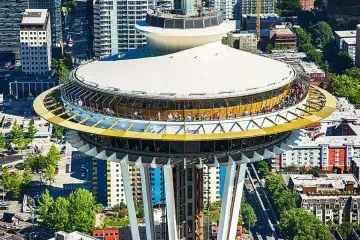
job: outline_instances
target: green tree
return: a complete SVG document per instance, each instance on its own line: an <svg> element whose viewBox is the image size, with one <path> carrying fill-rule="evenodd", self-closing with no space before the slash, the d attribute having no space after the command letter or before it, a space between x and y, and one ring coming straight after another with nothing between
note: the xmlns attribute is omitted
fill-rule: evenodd
<svg viewBox="0 0 360 240"><path fill-rule="evenodd" d="M24 136L23 128L18 124L16 120L15 120L11 130L9 133L9 137L11 142L12 143L16 145L17 145L17 142L19 138Z"/></svg>
<svg viewBox="0 0 360 240"><path fill-rule="evenodd" d="M9 169L6 165L6 167L2 168L2 173L1 178L2 184L4 188L5 191L10 189L11 176L10 173Z"/></svg>
<svg viewBox="0 0 360 240"><path fill-rule="evenodd" d="M68 199L70 204L69 209L69 227L68 231L78 231L86 233L91 233L94 228L95 222L95 205L96 203L92 194L87 190L83 189L79 189L71 193Z"/></svg>
<svg viewBox="0 0 360 240"><path fill-rule="evenodd" d="M54 202L53 198L50 195L49 191L46 189L39 199L39 206L40 204L39 211L39 217L42 221L42 224L46 227L50 229L51 229L50 222L51 224L50 217L50 211L49 211Z"/></svg>
<svg viewBox="0 0 360 240"><path fill-rule="evenodd" d="M59 78L60 82L60 83L64 83L68 82L69 78L70 71L68 67L65 64L63 59L53 59L51 67L55 72L56 76Z"/></svg>
<svg viewBox="0 0 360 240"><path fill-rule="evenodd" d="M6 141L5 137L1 131L0 133L0 152L1 152L5 149L6 143Z"/></svg>
<svg viewBox="0 0 360 240"><path fill-rule="evenodd" d="M353 229L356 229L357 227L357 226L349 222L343 222L337 227L337 231L338 231L342 238L343 239L351 239L352 233L353 233Z"/></svg>
<svg viewBox="0 0 360 240"><path fill-rule="evenodd" d="M140 219L144 218L144 209L142 204L137 204L136 206L135 204L136 214L137 218L141 218Z"/></svg>
<svg viewBox="0 0 360 240"><path fill-rule="evenodd" d="M265 178L266 176L270 174L270 168L268 163L266 162L268 161L261 161L256 163L256 167L258 171L259 175L261 178Z"/></svg>
<svg viewBox="0 0 360 240"><path fill-rule="evenodd" d="M50 149L47 155L48 165L49 167L50 165L55 167L58 162L59 162L61 158L61 154L60 153L56 147L57 146L53 145L50 148Z"/></svg>
<svg viewBox="0 0 360 240"><path fill-rule="evenodd" d="M69 225L69 205L70 205L68 200L62 197L59 197L49 206L48 210L47 225L48 225L50 230L54 232L59 231L67 231L69 228L68 223Z"/></svg>
<svg viewBox="0 0 360 240"><path fill-rule="evenodd" d="M280 4L281 8L281 9L286 10L286 11L294 13L298 11L302 8L302 6L300 2L300 0L282 0L281 5Z"/></svg>
<svg viewBox="0 0 360 240"><path fill-rule="evenodd" d="M257 220L257 218L253 208L252 208L250 204L246 203L243 203L241 207L241 214L243 223L245 227L250 227L248 228L254 227ZM249 228L248 230L250 230Z"/></svg>
<svg viewBox="0 0 360 240"><path fill-rule="evenodd" d="M12 198L17 199L20 197L22 190L23 182L23 178L21 174L17 172L13 172L15 173L11 176L10 185L9 189L11 194Z"/></svg>
<svg viewBox="0 0 360 240"><path fill-rule="evenodd" d="M266 177L265 181L266 185L266 189L273 195L278 191L280 191L285 189L285 184L283 179L281 176L281 175L275 173L271 173Z"/></svg>
<svg viewBox="0 0 360 240"><path fill-rule="evenodd" d="M312 37L312 41L314 45L318 47L323 48L334 39L333 31L332 30L329 24L323 21L320 21L310 28L311 33Z"/></svg>
<svg viewBox="0 0 360 240"><path fill-rule="evenodd" d="M29 140L24 138L24 136L20 136L16 141L15 143L17 147L20 150L21 154L23 150L26 149L29 143Z"/></svg>
<svg viewBox="0 0 360 240"><path fill-rule="evenodd" d="M356 67L354 68L352 68L345 71L345 75L347 75L353 78L357 81L360 82L360 68Z"/></svg>
<svg viewBox="0 0 360 240"><path fill-rule="evenodd" d="M127 209L127 205L123 202L120 202L119 206L120 208L120 210Z"/></svg>
<svg viewBox="0 0 360 240"><path fill-rule="evenodd" d="M55 172L56 170L54 166L52 165L50 165L46 167L45 170L43 177L46 182L49 182L50 186L51 184L54 179L56 175Z"/></svg>
<svg viewBox="0 0 360 240"><path fill-rule="evenodd" d="M102 204L100 203L99 203L95 205L95 212L98 213L102 213L104 210L104 208Z"/></svg>
<svg viewBox="0 0 360 240"><path fill-rule="evenodd" d="M351 102L355 103L359 103L360 101L360 87L359 83L360 81L355 79L348 75L344 74L342 75L333 76L333 82L332 87L335 92L337 96L345 97L349 99Z"/></svg>
<svg viewBox="0 0 360 240"><path fill-rule="evenodd" d="M29 126L27 132L26 131L26 136L30 141L31 142L35 137L36 132L38 131L34 125L34 119L31 119L29 123Z"/></svg>
<svg viewBox="0 0 360 240"><path fill-rule="evenodd" d="M23 191L26 191L30 185L32 181L32 175L30 169L25 169L23 173L23 177L22 175L23 179Z"/></svg>
<svg viewBox="0 0 360 240"><path fill-rule="evenodd" d="M311 37L309 33L304 30L305 29L301 28L302 27L296 29L297 40L300 46L303 45L307 44L311 44Z"/></svg>
<svg viewBox="0 0 360 240"><path fill-rule="evenodd" d="M318 219L311 213L301 208L296 208L289 210L282 213L280 218L279 229L281 236L286 239L301 240L328 240L332 239L331 234L327 227L323 225L321 221Z"/></svg>
<svg viewBox="0 0 360 240"><path fill-rule="evenodd" d="M288 189L281 191L274 192L274 204L276 208L280 213L284 211L292 209L297 207L297 202L299 198L299 196L297 192L294 192Z"/></svg>
<svg viewBox="0 0 360 240"><path fill-rule="evenodd" d="M64 134L64 128L58 125L53 125L53 134L57 140L61 140Z"/></svg>

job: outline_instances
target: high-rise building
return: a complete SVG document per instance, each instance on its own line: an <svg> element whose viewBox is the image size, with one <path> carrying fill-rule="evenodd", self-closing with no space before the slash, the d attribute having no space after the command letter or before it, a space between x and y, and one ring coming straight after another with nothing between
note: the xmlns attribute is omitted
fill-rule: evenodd
<svg viewBox="0 0 360 240"><path fill-rule="evenodd" d="M355 61L355 65L356 67L360 67L360 23L358 26L357 24L356 37L356 46Z"/></svg>
<svg viewBox="0 0 360 240"><path fill-rule="evenodd" d="M20 28L20 24L22 19L22 15L24 11L28 8L28 0L8 0L4 1L0 1L0 53L7 52L19 52L20 50L19 32Z"/></svg>
<svg viewBox="0 0 360 240"><path fill-rule="evenodd" d="M21 53L22 69L23 72L29 74L44 74L48 73L51 68L51 61L52 57L51 50L51 23L49 14L47 9L27 9L24 13L21 23L20 32Z"/></svg>
<svg viewBox="0 0 360 240"><path fill-rule="evenodd" d="M247 163L271 158L285 151L293 140L288 138L293 130L309 125L326 117L334 110L336 98L324 90L310 85L308 79L289 64L231 48L221 43L221 39L230 31L234 30L233 24L224 20L221 14L213 12L190 15L176 15L159 11L147 13L146 20L137 24L136 29L147 37L147 46L99 61L93 61L74 69L68 82L45 92L34 100L34 110L47 120L72 130L67 133L68 142L85 154L109 162L119 163L128 210L132 239L141 239L134 205L141 195L144 208L147 239L156 239L152 201L151 168L161 168L163 172L165 215L168 239L203 239L205 234L204 219L204 183L213 178L213 174L206 174L207 167L214 167L216 173L221 165L226 168L220 215L218 239L235 239L239 216ZM140 170L137 181L141 183L141 193L134 191L132 178L134 166ZM238 81L239 73L244 81ZM223 68L219 72L219 62Z"/></svg>
<svg viewBox="0 0 360 240"><path fill-rule="evenodd" d="M257 0L239 0L240 16L256 14L256 4ZM261 0L261 14L274 14L274 0Z"/></svg>
<svg viewBox="0 0 360 240"><path fill-rule="evenodd" d="M30 9L47 9L50 15L51 23L52 43L52 47L59 46L59 45L63 38L62 31L62 27L61 6L61 0L27 0L29 1L29 5L28 5Z"/></svg>
<svg viewBox="0 0 360 240"><path fill-rule="evenodd" d="M120 53L146 45L146 38L139 32L135 31L135 24L139 21L143 21L145 18L148 10L154 7L154 2L150 0L139 0L135 1L131 0L122 1L112 0L95 0L94 3L94 51L96 57L100 58Z"/></svg>

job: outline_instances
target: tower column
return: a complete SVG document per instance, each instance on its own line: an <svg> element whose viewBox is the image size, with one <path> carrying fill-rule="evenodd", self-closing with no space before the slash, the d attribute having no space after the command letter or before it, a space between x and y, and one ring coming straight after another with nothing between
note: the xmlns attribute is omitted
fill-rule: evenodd
<svg viewBox="0 0 360 240"><path fill-rule="evenodd" d="M121 171L124 187L125 192L125 196L127 204L128 215L129 219L132 238L133 239L140 239L140 236L137 221L134 202L133 198L133 194L129 173L129 167L127 163L128 159L127 155L120 161L120 165Z"/></svg>
<svg viewBox="0 0 360 240"><path fill-rule="evenodd" d="M231 220L228 239L235 239L237 230L238 220L239 215L241 206L241 201L243 193L243 189L244 185L245 175L247 168L247 163L243 163L238 165L239 169L238 170L235 193L232 209L233 218Z"/></svg>
<svg viewBox="0 0 360 240"><path fill-rule="evenodd" d="M171 166L169 162L168 164L167 164L163 166L164 180L165 189L166 209L167 221L168 231L168 235L169 239L174 240L178 240L177 229L176 219L175 204L174 194L173 177L172 167Z"/></svg>
<svg viewBox="0 0 360 240"><path fill-rule="evenodd" d="M150 175L149 170L150 172L150 168L141 164L140 167L141 180L142 188L142 193L144 209L145 217L146 228L146 232L147 240L154 240L155 238L154 220L151 193Z"/></svg>
<svg viewBox="0 0 360 240"><path fill-rule="evenodd" d="M240 162L238 166L230 156L229 159L229 165L226 166L226 172L224 188L224 192L222 200L220 219L219 226L219 232L217 238L218 240L222 240L235 239L237 226L241 203L241 200L243 192L243 188L246 170L248 161L244 161Z"/></svg>

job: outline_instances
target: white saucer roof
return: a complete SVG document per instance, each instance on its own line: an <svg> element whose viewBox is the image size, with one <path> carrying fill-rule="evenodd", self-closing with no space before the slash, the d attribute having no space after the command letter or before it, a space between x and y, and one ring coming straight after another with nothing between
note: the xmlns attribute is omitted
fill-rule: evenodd
<svg viewBox="0 0 360 240"><path fill-rule="evenodd" d="M136 58L136 53L134 58L114 61L94 61L80 67L76 71L75 75L85 83L93 87L105 89L116 89L117 94L134 95L145 98L150 98L197 99L222 98L248 95L279 88L291 82L295 77L295 72L292 67L284 63L257 55L231 48L218 41L209 44L162 56L140 58Z"/></svg>

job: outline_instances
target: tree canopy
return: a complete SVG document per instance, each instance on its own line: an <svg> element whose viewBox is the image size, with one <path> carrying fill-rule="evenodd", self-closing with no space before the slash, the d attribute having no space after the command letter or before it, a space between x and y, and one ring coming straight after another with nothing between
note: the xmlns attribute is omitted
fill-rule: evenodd
<svg viewBox="0 0 360 240"><path fill-rule="evenodd" d="M294 208L288 211L284 211L281 215L279 226L279 230L282 236L287 239L302 240L328 240L332 239L331 234L328 228L324 226L320 220L316 218L313 214L301 208Z"/></svg>
<svg viewBox="0 0 360 240"><path fill-rule="evenodd" d="M333 83L332 82L332 87L337 96L344 97L348 98L352 103L360 103L360 68L353 68L349 70L346 70L344 74L340 75L332 75Z"/></svg>
<svg viewBox="0 0 360 240"><path fill-rule="evenodd" d="M78 231L86 233L91 233L94 228L95 224L95 217L96 211L99 207L91 193L87 190L83 189L79 189L74 192L72 192L68 198L58 197L55 202L46 189L45 194L44 192L39 200L40 204L39 213L40 218L44 226L48 228L54 232L59 231L68 231L66 232Z"/></svg>
<svg viewBox="0 0 360 240"><path fill-rule="evenodd" d="M17 172L10 174L8 167L4 167L1 171L2 171L1 180L3 187L5 191L9 191L12 198L14 199L18 199L22 193L28 189L32 180L32 176L28 169L25 169L23 173Z"/></svg>
<svg viewBox="0 0 360 240"><path fill-rule="evenodd" d="M257 218L253 208L252 208L250 204L246 203L243 203L241 207L241 215L244 226L244 227L248 227L249 226L250 228L255 226L256 222L257 222Z"/></svg>
<svg viewBox="0 0 360 240"><path fill-rule="evenodd" d="M255 165L258 171L258 173L261 178L265 178L266 176L270 174L270 168L268 163L266 162L268 161L259 161L261 162L257 162L256 165Z"/></svg>
<svg viewBox="0 0 360 240"><path fill-rule="evenodd" d="M280 5L281 9L289 12L294 13L297 11L299 11L302 7L301 2L300 4L300 0L282 0Z"/></svg>
<svg viewBox="0 0 360 240"><path fill-rule="evenodd" d="M332 29L329 24L323 21L317 22L314 26L310 27L310 30L312 37L313 44L318 47L323 48L334 39L334 37Z"/></svg>
<svg viewBox="0 0 360 240"><path fill-rule="evenodd" d="M286 189L285 183L281 175L274 173L270 173L266 178L266 188L269 192L270 193L274 203L274 205L279 212L281 213L287 210L289 210L297 207L297 202L299 197L297 193L292 191L288 189Z"/></svg>

